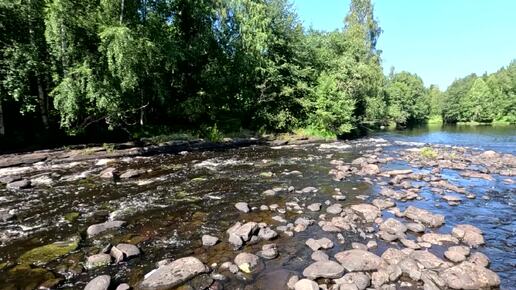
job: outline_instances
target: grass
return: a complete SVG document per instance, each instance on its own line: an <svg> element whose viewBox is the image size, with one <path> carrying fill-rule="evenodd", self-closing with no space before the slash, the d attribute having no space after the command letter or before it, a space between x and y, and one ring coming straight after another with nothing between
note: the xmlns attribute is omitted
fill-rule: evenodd
<svg viewBox="0 0 516 290"><path fill-rule="evenodd" d="M336 134L333 133L328 131L318 129L311 127L307 127L305 128L299 128L293 131L293 135L295 136L304 137L309 137L327 140L336 140L337 138Z"/></svg>

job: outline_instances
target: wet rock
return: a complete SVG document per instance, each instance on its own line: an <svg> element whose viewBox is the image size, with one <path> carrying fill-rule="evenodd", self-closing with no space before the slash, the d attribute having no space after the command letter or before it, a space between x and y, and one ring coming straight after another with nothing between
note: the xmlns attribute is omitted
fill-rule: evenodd
<svg viewBox="0 0 516 290"><path fill-rule="evenodd" d="M445 281L446 285L452 289L481 289L493 287L498 287L500 284L500 279L498 275L492 271L476 264L468 262L462 262L462 263L445 270L439 276Z"/></svg>
<svg viewBox="0 0 516 290"><path fill-rule="evenodd" d="M317 192L318 190L317 188L313 187L306 187L302 189L301 192L306 194L308 193Z"/></svg>
<svg viewBox="0 0 516 290"><path fill-rule="evenodd" d="M421 241L433 244L440 245L444 242L448 242L457 244L459 242L458 239L448 234L430 233L426 233L417 239Z"/></svg>
<svg viewBox="0 0 516 290"><path fill-rule="evenodd" d="M402 272L403 273L409 276L412 280L417 281L421 280L422 273L417 262L413 259L408 257L403 259L398 263L397 264L400 268Z"/></svg>
<svg viewBox="0 0 516 290"><path fill-rule="evenodd" d="M332 214L340 214L342 211L342 205L340 204L334 204L330 206L325 210L329 213Z"/></svg>
<svg viewBox="0 0 516 290"><path fill-rule="evenodd" d="M448 249L448 250L444 252L444 256L449 260L456 263L466 260L466 255L467 257L470 253L470 249L468 247L462 246L453 246L449 248Z"/></svg>
<svg viewBox="0 0 516 290"><path fill-rule="evenodd" d="M0 183L4 184L8 184L13 182L22 180L22 178L21 176L13 175L10 175L6 176L0 177Z"/></svg>
<svg viewBox="0 0 516 290"><path fill-rule="evenodd" d="M99 177L105 179L114 179L118 178L118 172L116 168L112 167L108 167L100 172Z"/></svg>
<svg viewBox="0 0 516 290"><path fill-rule="evenodd" d="M315 261L327 261L329 260L329 256L324 252L320 250L316 250L318 251L314 251L311 256L311 259Z"/></svg>
<svg viewBox="0 0 516 290"><path fill-rule="evenodd" d="M121 283L123 284L119 284L115 290L129 290L131 289L130 285L126 283Z"/></svg>
<svg viewBox="0 0 516 290"><path fill-rule="evenodd" d="M92 237L109 230L117 229L125 225L127 223L124 221L108 221L106 222L92 225L87 228L87 233L88 237Z"/></svg>
<svg viewBox="0 0 516 290"><path fill-rule="evenodd" d="M469 262L476 264L483 267L487 267L489 265L490 261L488 257L484 254L479 252L476 252L472 254L471 255L468 259Z"/></svg>
<svg viewBox="0 0 516 290"><path fill-rule="evenodd" d="M370 249L377 248L378 245L376 241L372 240L370 242L369 240L367 244L366 245L367 249Z"/></svg>
<svg viewBox="0 0 516 290"><path fill-rule="evenodd" d="M353 289L348 285L353 285L359 290L363 290L367 288L370 284L371 283L370 279L368 275L362 272L351 272L353 273L348 273L343 276L342 278L334 280L335 283L339 285L343 284L342 285L348 284L345 289ZM342 289L342 286L338 289Z"/></svg>
<svg viewBox="0 0 516 290"><path fill-rule="evenodd" d="M264 240L271 240L277 237L278 236L277 232L273 230L268 227L263 227L262 229L261 227L258 233L258 237Z"/></svg>
<svg viewBox="0 0 516 290"><path fill-rule="evenodd" d="M426 228L423 224L417 223L407 223L404 225L408 228L407 229L415 233L421 233L425 232Z"/></svg>
<svg viewBox="0 0 516 290"><path fill-rule="evenodd" d="M484 244L484 240L483 235L481 230L474 226L465 224L459 224L452 229L452 235L460 240L467 245L473 247L477 247Z"/></svg>
<svg viewBox="0 0 516 290"><path fill-rule="evenodd" d="M415 242L415 241L407 239L400 239L401 244L408 248L413 249L420 249L420 245Z"/></svg>
<svg viewBox="0 0 516 290"><path fill-rule="evenodd" d="M188 281L196 276L209 271L208 267L204 265L201 261L194 257L184 257L162 266L146 275L146 278L141 282L140 289L152 290L173 288Z"/></svg>
<svg viewBox="0 0 516 290"><path fill-rule="evenodd" d="M320 249L328 249L333 247L334 245L332 241L327 238L323 238L316 240L312 238L310 238L304 243L308 246L314 251L316 251Z"/></svg>
<svg viewBox="0 0 516 290"><path fill-rule="evenodd" d="M392 234L385 231L379 231L378 234L380 238L388 242L392 242L400 238L400 235L398 234ZM402 239L404 236L405 235L401 235Z"/></svg>
<svg viewBox="0 0 516 290"><path fill-rule="evenodd" d="M18 189L26 189L31 187L31 183L30 180L24 179L20 180L11 182L6 185L6 188L15 190Z"/></svg>
<svg viewBox="0 0 516 290"><path fill-rule="evenodd" d="M26 264L43 265L49 262L67 254L77 249L80 238L78 237L74 237L67 241L61 241L35 248L21 255L18 259L18 263L22 264Z"/></svg>
<svg viewBox="0 0 516 290"><path fill-rule="evenodd" d="M401 276L402 272L399 266L395 265L390 265L384 268L380 268L377 272L373 272L372 275L372 285L377 288L381 287L381 286L390 282L394 282L395 281Z"/></svg>
<svg viewBox="0 0 516 290"><path fill-rule="evenodd" d="M226 270L226 269L230 271L231 273L236 274L239 270L237 265L231 262L226 262L222 264L221 263L220 270Z"/></svg>
<svg viewBox="0 0 516 290"><path fill-rule="evenodd" d="M93 279L85 286L84 290L106 290L108 289L110 284L111 278L109 275L102 275Z"/></svg>
<svg viewBox="0 0 516 290"><path fill-rule="evenodd" d="M381 199L377 198L372 201L372 204L377 207L381 210L387 209L388 208L396 206L394 205L396 204L392 201L385 199Z"/></svg>
<svg viewBox="0 0 516 290"><path fill-rule="evenodd" d="M15 219L15 215L10 213L8 210L0 210L0 222L6 222Z"/></svg>
<svg viewBox="0 0 516 290"><path fill-rule="evenodd" d="M88 269L92 269L101 267L109 265L111 262L111 256L107 254L102 253L100 254L96 254L88 257L85 264L85 268Z"/></svg>
<svg viewBox="0 0 516 290"><path fill-rule="evenodd" d="M260 263L260 261L259 257L253 254L244 252L239 254L235 257L234 262L239 268L242 272L247 273L251 273L255 271L258 267Z"/></svg>
<svg viewBox="0 0 516 290"><path fill-rule="evenodd" d="M317 283L311 280L307 279L301 279L294 285L294 289L297 290L319 290L319 287Z"/></svg>
<svg viewBox="0 0 516 290"><path fill-rule="evenodd" d="M380 171L379 167L375 164L362 164L361 169L357 174L360 175L374 175L379 173Z"/></svg>
<svg viewBox="0 0 516 290"><path fill-rule="evenodd" d="M380 210L376 207L372 205L368 204L358 204L356 205L352 205L351 208L353 211L360 215L368 222L374 222L375 219L380 216Z"/></svg>
<svg viewBox="0 0 516 290"><path fill-rule="evenodd" d="M341 263L346 270L350 272L363 271L369 271L378 270L381 266L386 266L386 261L374 254L363 250L353 249L351 250L344 251L336 254L335 257L339 263Z"/></svg>
<svg viewBox="0 0 516 290"><path fill-rule="evenodd" d="M121 250L116 247L111 247L110 251L110 255L114 258L114 261L116 264L124 260L124 254Z"/></svg>
<svg viewBox="0 0 516 290"><path fill-rule="evenodd" d="M318 278L341 278L344 272L344 268L338 263L333 261L327 261L321 261L315 262L310 265L303 270L303 275L308 278L314 280Z"/></svg>
<svg viewBox="0 0 516 290"><path fill-rule="evenodd" d="M401 222L395 219L391 218L390 218L386 220L379 226L380 230L385 231L388 233L395 235L402 235L407 231L407 227Z"/></svg>
<svg viewBox="0 0 516 290"><path fill-rule="evenodd" d="M339 194L338 195L334 195L332 196L334 199L338 201L342 201L346 200L346 196Z"/></svg>
<svg viewBox="0 0 516 290"><path fill-rule="evenodd" d="M202 242L203 246L212 246L216 245L219 241L219 239L217 237L209 235L203 235L201 239L202 239Z"/></svg>
<svg viewBox="0 0 516 290"><path fill-rule="evenodd" d="M276 258L278 256L278 252L277 247L275 244L266 244L262 246L262 251L259 252L258 255L263 258L268 260Z"/></svg>
<svg viewBox="0 0 516 290"><path fill-rule="evenodd" d="M437 227L441 226L444 222L445 219L443 215L433 214L429 211L412 206L409 206L404 212L404 216L415 221L421 222L432 227Z"/></svg>
<svg viewBox="0 0 516 290"><path fill-rule="evenodd" d="M299 281L299 277L297 275L293 275L295 276L290 277L287 283L287 287L290 289L294 289L295 288L295 284Z"/></svg>
<svg viewBox="0 0 516 290"><path fill-rule="evenodd" d="M427 251L421 250L416 250L410 254L410 257L421 265L426 269L435 270L443 268L446 268L450 265L433 254Z"/></svg>
<svg viewBox="0 0 516 290"><path fill-rule="evenodd" d="M119 243L116 247L117 248L123 253L125 258L127 259L131 259L132 258L140 255L140 251L138 247L132 244L123 243Z"/></svg>
<svg viewBox="0 0 516 290"><path fill-rule="evenodd" d="M235 249L238 249L243 246L243 242L241 238L241 237L234 233L230 233L229 235L228 242L233 245Z"/></svg>
<svg viewBox="0 0 516 290"><path fill-rule="evenodd" d="M145 170L141 169L142 170L130 169L121 174L120 177L122 179L128 179L137 177L145 173Z"/></svg>
<svg viewBox="0 0 516 290"><path fill-rule="evenodd" d="M321 210L321 203L313 203L309 205L308 204L307 209L308 209L313 212L317 212Z"/></svg>
<svg viewBox="0 0 516 290"><path fill-rule="evenodd" d="M254 222L248 222L242 225L242 224L238 222L226 231L229 234L230 238L230 242L234 244L236 246L238 243L237 239L234 236L240 237L243 242L248 242L254 234L256 234L259 229L258 223Z"/></svg>
<svg viewBox="0 0 516 290"><path fill-rule="evenodd" d="M242 212L246 213L250 212L250 209L247 203L245 202L239 202L235 204L235 208Z"/></svg>
<svg viewBox="0 0 516 290"><path fill-rule="evenodd" d="M381 256L381 258L388 262L389 264L393 264L393 265L397 264L407 257L407 254L406 254L400 250L395 248L388 248Z"/></svg>

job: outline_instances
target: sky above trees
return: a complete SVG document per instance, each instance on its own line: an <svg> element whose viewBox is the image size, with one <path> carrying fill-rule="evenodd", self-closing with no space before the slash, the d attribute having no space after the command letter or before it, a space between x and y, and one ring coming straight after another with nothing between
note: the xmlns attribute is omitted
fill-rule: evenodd
<svg viewBox="0 0 516 290"><path fill-rule="evenodd" d="M461 78L471 73L482 74L486 72L493 73L516 57L516 19L513 14L516 9L516 1L506 0L483 1L479 0L435 0L429 1L395 0L383 1L374 1L375 16L383 30L377 46L381 51L384 71L387 75L393 65L397 71L410 71L422 77L425 85L436 84L444 90L456 79ZM343 27L343 11L347 11L350 0L292 0L300 19L307 27L311 26L315 29L329 31Z"/></svg>

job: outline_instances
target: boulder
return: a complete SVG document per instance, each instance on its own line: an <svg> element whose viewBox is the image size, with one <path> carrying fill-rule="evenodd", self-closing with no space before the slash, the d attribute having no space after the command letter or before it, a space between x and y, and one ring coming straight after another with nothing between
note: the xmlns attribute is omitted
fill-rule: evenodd
<svg viewBox="0 0 516 290"><path fill-rule="evenodd" d="M471 254L469 258L468 257L468 261L483 267L487 267L489 265L490 261L488 257L484 254L479 252L474 252L476 253Z"/></svg>
<svg viewBox="0 0 516 290"><path fill-rule="evenodd" d="M452 289L482 289L496 287L500 286L500 278L495 272L476 264L469 262L462 262L462 263L445 270L439 275L445 282L448 287Z"/></svg>
<svg viewBox="0 0 516 290"><path fill-rule="evenodd" d="M109 254L99 253L101 254L96 254L88 257L85 264L85 268L88 269L92 269L101 267L109 265L111 262L111 257Z"/></svg>
<svg viewBox="0 0 516 290"><path fill-rule="evenodd" d="M342 284L347 286L343 289L353 289L348 287L347 285L353 285L359 290L364 290L370 285L371 281L370 277L366 274L362 272L351 272L353 273L348 273L343 276L342 278L334 280L335 284ZM343 288L341 287L340 286L339 290Z"/></svg>
<svg viewBox="0 0 516 290"><path fill-rule="evenodd" d="M239 202L235 204L235 208L242 212L246 213L250 212L250 207L249 209L248 203L244 202Z"/></svg>
<svg viewBox="0 0 516 290"><path fill-rule="evenodd" d="M106 222L92 225L87 228L87 233L88 237L92 237L106 231L119 228L125 225L127 223L124 221L108 221Z"/></svg>
<svg viewBox="0 0 516 290"><path fill-rule="evenodd" d="M31 187L31 181L26 179L22 179L20 180L11 182L6 185L6 188L15 190L18 189L26 189Z"/></svg>
<svg viewBox="0 0 516 290"><path fill-rule="evenodd" d="M294 288L296 290L319 290L319 287L317 283L311 280L307 279L302 279L295 283Z"/></svg>
<svg viewBox="0 0 516 290"><path fill-rule="evenodd" d="M326 260L328 261L321 261L315 262L310 265L304 269L303 274L306 277L313 280L320 278L341 278L344 273L344 269L339 263L332 261Z"/></svg>
<svg viewBox="0 0 516 290"><path fill-rule="evenodd" d="M171 262L162 266L146 275L146 278L140 283L140 289L144 290L152 290L173 288L186 282L200 274L209 272L209 268L196 258L194 257L184 257Z"/></svg>
<svg viewBox="0 0 516 290"><path fill-rule="evenodd" d="M377 270L382 267L387 265L386 261L374 254L367 251L356 249L344 251L336 254L335 257L339 263L341 263L345 269L349 272L366 271L372 271Z"/></svg>
<svg viewBox="0 0 516 290"><path fill-rule="evenodd" d="M358 204L356 205L352 205L351 208L353 211L360 215L368 222L374 222L375 219L380 216L381 213L379 209L375 206L368 204Z"/></svg>
<svg viewBox="0 0 516 290"><path fill-rule="evenodd" d="M121 174L120 177L122 179L128 179L137 177L145 173L146 171L142 169L138 170L134 169L130 169Z"/></svg>
<svg viewBox="0 0 516 290"><path fill-rule="evenodd" d="M140 255L140 251L138 247L132 244L123 243L119 243L119 244L115 246L123 253L125 258L128 259L130 259L139 255Z"/></svg>
<svg viewBox="0 0 516 290"><path fill-rule="evenodd" d="M235 257L234 262L239 268L242 271L246 273L250 273L255 271L258 267L260 265L260 261L259 257L253 254L244 252L239 254Z"/></svg>
<svg viewBox="0 0 516 290"><path fill-rule="evenodd" d="M217 237L209 235L203 235L201 239L202 239L202 242L203 246L212 246L216 245L219 241L219 239Z"/></svg>
<svg viewBox="0 0 516 290"><path fill-rule="evenodd" d="M443 215L433 214L429 211L412 206L409 206L404 212L404 216L415 221L421 222L429 226L433 227L437 227L441 226L444 222L445 221L445 217Z"/></svg>
<svg viewBox="0 0 516 290"><path fill-rule="evenodd" d="M447 268L449 265L445 262L433 254L427 251L423 250L416 250L410 254L410 258L414 259L417 262L425 268L425 269L436 270L443 268Z"/></svg>
<svg viewBox="0 0 516 290"><path fill-rule="evenodd" d="M308 246L314 251L316 251L320 249L328 249L333 247L334 246L333 242L329 239L327 238L323 238L316 240L312 238L310 238L304 243Z"/></svg>
<svg viewBox="0 0 516 290"><path fill-rule="evenodd" d="M460 240L467 245L473 247L479 247L477 246L482 245L485 243L482 232L480 229L474 226L465 224L459 224L452 229L452 235Z"/></svg>
<svg viewBox="0 0 516 290"><path fill-rule="evenodd" d="M444 256L449 260L453 262L458 263L463 261L466 260L466 255L467 257L470 253L470 249L468 247L462 246L453 246L449 248L444 252Z"/></svg>
<svg viewBox="0 0 516 290"><path fill-rule="evenodd" d="M317 212L321 210L321 203L313 203L309 205L308 204L307 209L308 209L313 212Z"/></svg>
<svg viewBox="0 0 516 290"><path fill-rule="evenodd" d="M407 227L401 222L393 218L390 218L386 220L379 226L380 230L385 231L388 233L395 235L402 235L407 231Z"/></svg>
<svg viewBox="0 0 516 290"><path fill-rule="evenodd" d="M268 260L276 258L278 256L278 252L276 244L266 244L262 246L262 251L259 252L258 255L263 258Z"/></svg>
<svg viewBox="0 0 516 290"><path fill-rule="evenodd" d="M102 275L93 279L85 286L84 290L106 290L108 289L110 285L111 277L108 275Z"/></svg>
<svg viewBox="0 0 516 290"><path fill-rule="evenodd" d="M342 211L342 205L340 204L334 204L330 206L325 210L329 213L332 214L340 214Z"/></svg>

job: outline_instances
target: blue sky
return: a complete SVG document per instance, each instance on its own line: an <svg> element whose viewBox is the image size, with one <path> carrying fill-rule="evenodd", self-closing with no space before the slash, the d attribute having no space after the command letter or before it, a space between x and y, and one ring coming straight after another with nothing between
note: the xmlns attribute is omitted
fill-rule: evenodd
<svg viewBox="0 0 516 290"><path fill-rule="evenodd" d="M384 31L379 39L378 48L382 50L383 68L387 74L393 65L398 72L404 70L418 74L424 81L426 85L437 84L443 90L455 79L472 73L482 74L486 72L491 73L509 64L511 60L516 59L516 0L373 0L376 18ZM350 0L291 0L298 13L300 19L307 27L311 26L316 29L330 31L343 27L343 20L348 10Z"/></svg>

